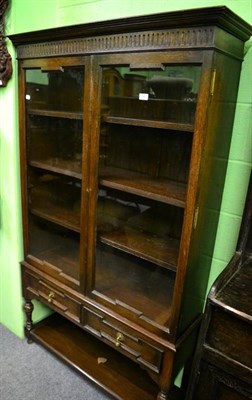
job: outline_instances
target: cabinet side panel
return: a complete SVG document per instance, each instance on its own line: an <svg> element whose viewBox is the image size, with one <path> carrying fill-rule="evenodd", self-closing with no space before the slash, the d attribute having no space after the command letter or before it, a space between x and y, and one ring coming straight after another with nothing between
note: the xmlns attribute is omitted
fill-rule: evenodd
<svg viewBox="0 0 252 400"><path fill-rule="evenodd" d="M198 186L197 203L188 262L188 266L185 283L184 295L182 305L179 327L180 332L187 326L189 322L197 316L203 309L208 279L213 254L225 179L234 118L236 101L240 72L240 61L229 57L223 54L216 52L213 59L213 65L214 77L211 86L211 90L214 94L209 93L209 105L203 134L204 138L203 151L203 155L201 160Z"/></svg>
<svg viewBox="0 0 252 400"><path fill-rule="evenodd" d="M24 253L26 256L28 249L28 230L27 223L28 225L27 218L27 193L26 170L26 151L25 128L25 72L23 66L23 62L20 62L18 72L18 80L19 102L19 132L20 154L20 166L21 184L22 206L22 213L23 235L23 241Z"/></svg>

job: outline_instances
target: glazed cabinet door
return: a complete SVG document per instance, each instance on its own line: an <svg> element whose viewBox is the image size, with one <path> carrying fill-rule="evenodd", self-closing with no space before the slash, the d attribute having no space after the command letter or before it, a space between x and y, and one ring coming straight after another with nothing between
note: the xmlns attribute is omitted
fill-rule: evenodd
<svg viewBox="0 0 252 400"><path fill-rule="evenodd" d="M29 262L45 272L70 285L75 287L79 286L81 273L80 262L81 253L80 246L81 218L82 169L84 164L83 149L86 138L83 121L85 67L83 59L70 60L66 59L56 60L26 61L22 69L24 85L25 117L23 128L24 134L22 143L25 160L23 174L23 194L25 198L24 207L28 208L24 214L28 218L24 220L26 256Z"/></svg>
<svg viewBox="0 0 252 400"><path fill-rule="evenodd" d="M201 66L199 61L193 63L180 55L173 58L164 54L152 54L143 55L100 57L98 64L100 77L99 88L100 120L97 138L99 145L95 168L97 179L95 209L94 254L90 275L89 296L145 327L153 331L169 332L171 307L178 268L178 264L185 209L198 94L201 76Z"/></svg>

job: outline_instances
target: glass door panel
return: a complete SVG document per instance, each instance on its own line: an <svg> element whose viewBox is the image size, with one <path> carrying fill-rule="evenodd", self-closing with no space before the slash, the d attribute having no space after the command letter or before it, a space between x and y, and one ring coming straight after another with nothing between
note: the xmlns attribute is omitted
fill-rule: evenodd
<svg viewBox="0 0 252 400"><path fill-rule="evenodd" d="M156 70L131 70L130 67L123 67L104 68L102 85L103 109L106 110L107 117L116 117L165 122L186 124L193 125L197 99L201 69L199 66L166 66L161 63L161 68Z"/></svg>
<svg viewBox="0 0 252 400"><path fill-rule="evenodd" d="M28 201L29 215L29 254L37 258L44 263L58 269L58 273L78 282L80 274L80 217L83 132L83 112L84 68L71 67L54 71L44 72L39 69L26 70L26 98L27 168Z"/></svg>
<svg viewBox="0 0 252 400"><path fill-rule="evenodd" d="M132 71L124 65L112 68L102 67L102 110L100 132L97 209L96 220L96 252L93 288L93 295L111 307L124 308L127 315L132 314L132 320L137 318L164 330L168 329L172 297L177 268L185 205L193 136L193 126L200 76L200 66L164 66L163 71L146 70Z"/></svg>

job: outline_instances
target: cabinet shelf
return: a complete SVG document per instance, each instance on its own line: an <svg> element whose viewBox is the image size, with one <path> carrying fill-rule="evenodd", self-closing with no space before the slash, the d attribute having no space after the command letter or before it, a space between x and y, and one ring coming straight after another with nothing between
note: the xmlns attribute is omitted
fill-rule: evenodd
<svg viewBox="0 0 252 400"><path fill-rule="evenodd" d="M99 236L99 240L105 244L146 260L173 271L176 271L179 247L179 240L170 238L171 239L164 239L148 233L142 232L136 229L125 227L126 228L104 233L103 231Z"/></svg>
<svg viewBox="0 0 252 400"><path fill-rule="evenodd" d="M29 210L32 214L66 228L79 233L80 231L80 197L81 193L80 183L70 178L64 178L44 173L40 176L35 176L31 182L31 186L29 196Z"/></svg>
<svg viewBox="0 0 252 400"><path fill-rule="evenodd" d="M57 158L51 158L46 160L40 161L33 160L29 161L29 165L36 168L42 169L48 171L55 172L64 175L74 177L81 180L82 179L81 170L81 165L79 161L63 160L65 159Z"/></svg>
<svg viewBox="0 0 252 400"><path fill-rule="evenodd" d="M128 395L127 399L132 398L144 400L155 400L157 395L158 389L157 385L153 382L146 372L141 369L132 361L130 361L114 349L106 345L70 322L58 314L54 314L38 324L32 329L31 334L33 340L41 344L69 365L80 374L111 394L116 399L126 399L125 394L125 388L128 388ZM100 357L106 358L106 363L101 364L97 363Z"/></svg>
<svg viewBox="0 0 252 400"><path fill-rule="evenodd" d="M80 216L79 212L75 211L71 211L66 208L53 205L43 204L45 205L38 207L36 204L36 208L30 208L30 212L34 215L46 220L54 223L61 226L69 229L78 233L80 232Z"/></svg>
<svg viewBox="0 0 252 400"><path fill-rule="evenodd" d="M42 109L28 109L27 111L29 115L34 116L54 117L59 118L73 119L77 119L81 120L83 119L83 115L82 112L72 111L67 111Z"/></svg>
<svg viewBox="0 0 252 400"><path fill-rule="evenodd" d="M140 173L138 173L122 169L110 167L106 167L100 171L100 185L103 186L119 190L144 197L162 202L168 204L184 208L185 207L186 189L187 189L186 184L159 178L152 178Z"/></svg>
<svg viewBox="0 0 252 400"><path fill-rule="evenodd" d="M170 130L175 130L179 131L192 132L194 131L194 126L193 124L185 123L169 122L165 121L159 121L142 119L132 118L120 117L107 115L102 118L103 122L114 124L137 126L155 128Z"/></svg>

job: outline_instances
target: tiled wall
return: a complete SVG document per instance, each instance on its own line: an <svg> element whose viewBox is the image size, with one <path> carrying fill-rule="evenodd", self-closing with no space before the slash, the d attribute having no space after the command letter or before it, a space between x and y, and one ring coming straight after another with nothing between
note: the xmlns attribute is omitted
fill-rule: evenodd
<svg viewBox="0 0 252 400"><path fill-rule="evenodd" d="M245 53L246 53L242 67L233 131L228 166L220 216L214 254L209 282L209 289L214 280L226 265L228 261L232 257L236 247L244 204L245 198L245 192L247 187L251 169L252 159L252 39L246 44ZM251 14L252 12L252 2L251 4Z"/></svg>

